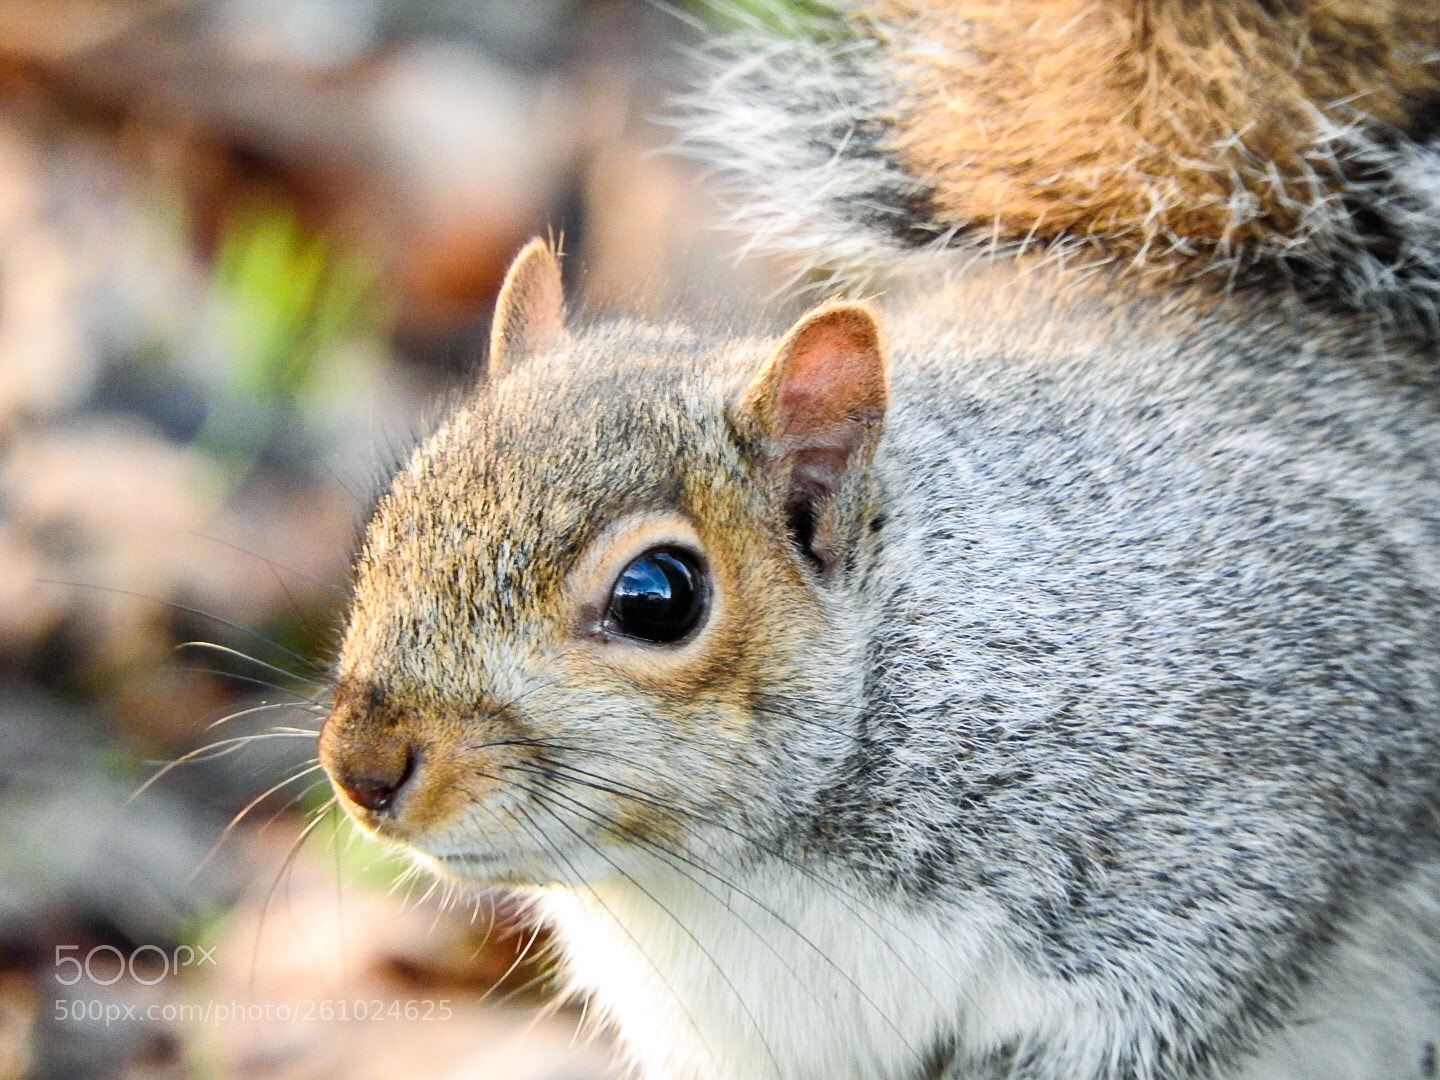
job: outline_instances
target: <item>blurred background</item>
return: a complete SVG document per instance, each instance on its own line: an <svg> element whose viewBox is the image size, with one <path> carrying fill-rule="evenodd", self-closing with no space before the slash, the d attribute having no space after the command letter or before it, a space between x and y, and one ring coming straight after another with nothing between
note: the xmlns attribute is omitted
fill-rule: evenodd
<svg viewBox="0 0 1440 1080"><path fill-rule="evenodd" d="M400 866L337 820L314 762L314 733L324 715L326 666L345 607L348 558L378 485L454 392L479 376L491 304L509 256L534 233L563 233L571 302L590 311L664 309L765 288L770 279L740 276L692 170L660 151L673 136L657 119L687 76L684 47L712 29L702 5L672 8L631 0L0 0L0 1077L387 1077L597 1078L612 1075L603 1043L577 1036L578 1010L544 1011L546 975L537 944L503 899L464 893L442 904L425 879L395 885Z"/></svg>

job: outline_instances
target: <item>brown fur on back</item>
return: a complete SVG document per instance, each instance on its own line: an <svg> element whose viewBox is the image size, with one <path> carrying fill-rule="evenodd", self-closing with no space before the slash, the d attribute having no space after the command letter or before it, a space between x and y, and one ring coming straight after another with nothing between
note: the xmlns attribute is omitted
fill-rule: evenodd
<svg viewBox="0 0 1440 1080"><path fill-rule="evenodd" d="M890 29L903 65L904 121L894 144L912 172L933 179L935 210L950 224L993 224L1002 237L1100 236L1134 256L1163 261L1303 238L1317 187L1337 187L1336 163L1327 151L1325 126L1345 127L1363 117L1386 128L1410 131L1440 91L1440 6L1384 0L1332 0L1267 4L1229 0L964 0L943 4L881 0L876 14Z"/></svg>

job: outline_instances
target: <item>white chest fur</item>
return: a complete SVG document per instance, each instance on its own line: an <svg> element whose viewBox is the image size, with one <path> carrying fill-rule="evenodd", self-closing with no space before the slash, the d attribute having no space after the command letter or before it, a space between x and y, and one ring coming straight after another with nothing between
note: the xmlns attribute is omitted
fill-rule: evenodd
<svg viewBox="0 0 1440 1080"><path fill-rule="evenodd" d="M975 1048L999 1048L1024 1033L1089 1014L1087 1043L1101 1037L1102 1027L1072 987L1062 988L1025 974L1005 947L1001 914L978 906L968 911L947 910L943 920L843 889L817 874L775 867L728 885L701 876L609 881L578 889L555 889L544 896L543 912L560 934L576 988L591 993L614 1022L644 1077L808 1080L924 1076L952 1042Z"/></svg>
<svg viewBox="0 0 1440 1080"><path fill-rule="evenodd" d="M540 898L543 915L559 934L575 988L590 994L613 1022L639 1074L651 1080L870 1080L935 1076L956 1045L980 1056L1003 1047L1047 1046L1067 1078L1104 1076L1119 1046L1142 1046L1154 1033L1144 1019L1105 1004L1110 995L1088 982L1045 979L1023 968L1009 947L1004 914L983 904L933 915L840 888L822 875L780 866L725 884L696 872L614 879L575 889L552 888ZM1395 909L1372 912L1351 930L1296 1026L1271 1036L1259 1054L1238 1067L1237 1080L1366 1080L1425 1075L1426 1032L1440 1040L1440 1015L1426 980L1433 977L1430 937L1413 930L1417 906L1436 916L1431 880L1421 879L1395 890Z"/></svg>

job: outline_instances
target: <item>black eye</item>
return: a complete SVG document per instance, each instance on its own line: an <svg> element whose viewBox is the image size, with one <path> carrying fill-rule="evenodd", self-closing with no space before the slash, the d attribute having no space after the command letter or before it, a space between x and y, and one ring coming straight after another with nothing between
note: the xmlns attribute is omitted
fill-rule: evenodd
<svg viewBox="0 0 1440 1080"><path fill-rule="evenodd" d="M620 575L613 588L608 609L607 628L623 635L652 643L667 644L679 641L698 625L705 611L705 588L703 574L694 555L676 549L658 549L646 553L629 564Z"/></svg>

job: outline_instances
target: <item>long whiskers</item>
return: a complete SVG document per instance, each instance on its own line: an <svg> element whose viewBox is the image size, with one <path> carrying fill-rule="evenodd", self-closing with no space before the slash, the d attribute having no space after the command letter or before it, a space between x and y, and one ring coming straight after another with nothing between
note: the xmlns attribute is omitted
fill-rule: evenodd
<svg viewBox="0 0 1440 1080"><path fill-rule="evenodd" d="M332 794L314 813L309 821L290 844L266 892L257 921L251 959L252 990L254 977L259 968L259 958L264 929L277 893L282 883L287 879L304 844L338 807L337 799Z"/></svg>
<svg viewBox="0 0 1440 1080"><path fill-rule="evenodd" d="M190 880L194 880L213 860L242 821L258 806L272 795L286 787L320 770L322 766L317 762L312 762L305 767L281 780L253 799L231 818L190 875ZM309 784L277 811L275 815L261 828L262 832L273 821L303 799L323 781Z"/></svg>
<svg viewBox="0 0 1440 1080"><path fill-rule="evenodd" d="M271 672L282 678L303 682L307 680L286 669L234 648L218 643L201 640L191 640L175 644L172 650L176 652L186 650L206 650L221 655L237 659L263 670Z"/></svg>
<svg viewBox="0 0 1440 1080"><path fill-rule="evenodd" d="M288 695L293 699L291 704L308 706L321 710L329 710L329 704L290 688L268 680L215 668L201 668L190 669L202 674L209 674L229 681L256 686L279 693Z"/></svg>
<svg viewBox="0 0 1440 1080"><path fill-rule="evenodd" d="M47 578L36 578L36 582L76 589L109 593L157 604L173 611L183 613L216 625L222 626L279 652L297 663L301 668L320 674L325 670L311 658L276 641L249 627L198 608L141 592L112 586ZM240 652L245 659L254 659Z"/></svg>
<svg viewBox="0 0 1440 1080"><path fill-rule="evenodd" d="M155 773L140 784L125 801L125 806L138 798L175 769L187 765L206 763L227 757L252 744L270 739L315 738L315 732L307 729L286 729L252 733L222 739L191 750L171 761L160 763ZM271 707L295 708L289 702Z"/></svg>
<svg viewBox="0 0 1440 1080"><path fill-rule="evenodd" d="M877 922L886 926L903 940L920 948L908 929L897 924L892 914L834 879L772 847L766 851L766 857L774 859L824 889L850 912L897 964L911 976L917 986L938 1006L943 1002L889 938L875 927ZM727 834L748 845L754 839L729 823L702 812L667 800L615 778L595 774L572 764L561 765L547 759L542 767L538 765L531 770L542 779L560 781L606 793L651 807ZM977 1006L977 1015L983 1015L967 990L955 984L955 991ZM554 744L533 743L532 748L543 751Z"/></svg>
<svg viewBox="0 0 1440 1080"><path fill-rule="evenodd" d="M232 712L208 724L204 730L210 731L223 725L245 717L276 709L310 712L316 714L323 712L323 707L318 705L305 705L292 702L262 702L261 704ZM307 730L295 728L278 728L273 730L291 733ZM312 736L317 733L313 730L307 731Z"/></svg>
<svg viewBox="0 0 1440 1080"><path fill-rule="evenodd" d="M618 822L608 814L578 798L552 789L544 794L531 790L531 796L542 803L559 798L587 821L625 836L626 840L645 849L723 906L730 907L726 899L698 878L691 870L704 875L743 898L780 925L850 986L858 996L899 1039L922 1066L925 1058L909 1041L893 1019L865 990L851 973L841 968L830 955L774 907L703 862ZM758 929L741 919L742 924L768 952L776 958L798 984L819 1005L821 1000L791 963ZM547 774L542 769L511 766L544 778ZM592 785L569 780L573 784L594 789Z"/></svg>
<svg viewBox="0 0 1440 1080"><path fill-rule="evenodd" d="M720 1059L704 1034L703 1030L685 1005L684 1000L664 973L650 958L628 927L615 914L613 910L578 871L574 864L524 809L517 807L506 812L528 834L551 851L563 866L569 869L572 878L579 886L584 888L617 928L629 939L639 955L645 958L651 969L670 994L689 1024L693 1032L713 1062L719 1064ZM652 897L658 909L664 913L684 932L689 933L682 922L660 902ZM734 992L733 984L696 939L696 945L711 962ZM539 806L555 821L574 835L573 831L550 808ZM748 1015L748 1007L737 993L737 1000ZM516 812L524 816L527 828L515 816ZM765 1047L773 1063L775 1059L767 1043ZM763 1042L763 1031L756 1025ZM752 1025L756 1021L751 1014ZM617 866L617 872L624 874Z"/></svg>

